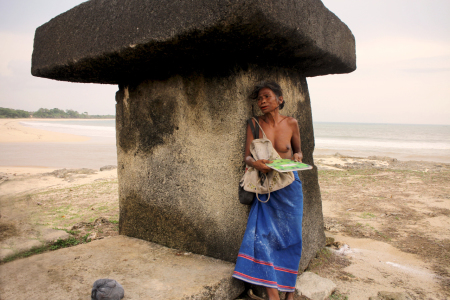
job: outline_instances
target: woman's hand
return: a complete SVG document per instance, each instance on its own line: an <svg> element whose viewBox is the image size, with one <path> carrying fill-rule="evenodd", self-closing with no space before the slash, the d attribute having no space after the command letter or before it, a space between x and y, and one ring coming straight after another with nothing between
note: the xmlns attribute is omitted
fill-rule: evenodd
<svg viewBox="0 0 450 300"><path fill-rule="evenodd" d="M294 153L293 158L294 161L298 162L302 162L303 156L301 152L299 153Z"/></svg>
<svg viewBox="0 0 450 300"><path fill-rule="evenodd" d="M266 163L272 163L273 161L266 160L264 159L260 159L262 160L258 160L254 162L253 163L253 167L263 173L267 173L272 170L271 168L266 165Z"/></svg>

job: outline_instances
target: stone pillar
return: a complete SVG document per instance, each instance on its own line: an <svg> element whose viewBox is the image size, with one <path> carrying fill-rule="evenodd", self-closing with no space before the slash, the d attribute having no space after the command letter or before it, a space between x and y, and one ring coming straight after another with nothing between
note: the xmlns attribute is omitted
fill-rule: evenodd
<svg viewBox="0 0 450 300"><path fill-rule="evenodd" d="M310 101L306 81L307 76L347 73L355 69L355 42L350 30L318 0L233 0L157 1L124 0L112 1L90 0L53 19L36 30L32 67L33 76L77 82L119 84L117 95L117 140L120 210L120 233L180 249L231 261L235 260L246 225L248 208L238 203L238 183L243 174L243 158L246 120L259 112L256 105L247 98L254 84L263 79L274 79L283 87L287 103L282 113L296 118L299 122L305 163L313 164L314 140ZM299 173L304 186L303 252L300 268L304 269L315 254L324 244L323 220L317 169Z"/></svg>
<svg viewBox="0 0 450 300"><path fill-rule="evenodd" d="M305 78L296 73L283 71L243 70L226 77L209 79L201 74L187 80L177 75L165 81L144 81L135 85L121 86L117 96L117 125L118 169L120 181L120 233L126 235L151 241L171 247L231 261L235 260L246 225L248 209L237 201L237 185L243 174L243 154L247 119L252 116L252 109L259 110L247 97L255 82L264 78L273 78L283 86L287 103L283 112L298 119L301 128L302 146L306 162L313 164L312 156L314 145L310 104ZM304 257L307 262L324 241L320 196L314 193L318 190L316 170L301 173L303 181L308 182L305 186L305 236Z"/></svg>

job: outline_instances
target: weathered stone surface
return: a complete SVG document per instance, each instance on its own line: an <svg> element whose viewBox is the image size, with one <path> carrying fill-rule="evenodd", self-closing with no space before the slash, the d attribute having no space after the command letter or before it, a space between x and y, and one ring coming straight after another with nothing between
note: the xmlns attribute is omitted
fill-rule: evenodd
<svg viewBox="0 0 450 300"><path fill-rule="evenodd" d="M166 79L176 74L187 76L199 71L215 75L230 72L236 66L245 68L254 65L272 67L282 67L295 70L305 76L312 76L350 72L356 69L355 46L354 38L349 28L324 6L320 0L207 0L185 1L167 0L161 1L120 0L116 1L90 0L56 17L36 30L32 63L32 75L65 81L105 83L128 83L143 79Z"/></svg>
<svg viewBox="0 0 450 300"><path fill-rule="evenodd" d="M312 300L324 300L329 299L329 297L333 292L336 288L336 284L330 280L319 276L311 272L305 272L299 276L297 280L296 287L295 298L300 298L300 296L305 296Z"/></svg>
<svg viewBox="0 0 450 300"><path fill-rule="evenodd" d="M279 82L284 89L285 108L282 113L296 118L299 122L304 163L313 164L314 141L310 103L305 78L297 73L276 69L269 71L262 69L237 70L233 76L208 78L200 74L187 79L176 75L165 81L144 81L140 84L121 86L117 96L117 133L120 219L119 228L121 234L148 240L160 244L234 262L238 252L247 221L248 207L238 203L238 183L243 174L244 165L243 158L246 120L260 110L247 97L254 83L264 78L271 78ZM325 243L320 193L316 169L299 173L304 187L303 250L300 267L304 270L310 260Z"/></svg>
<svg viewBox="0 0 450 300"><path fill-rule="evenodd" d="M168 248L141 240L122 236L116 236L72 247L66 248L29 257L0 265L1 283L1 299L27 300L32 299L90 299L91 291L94 282L100 278L112 278L118 281L123 287L125 291L125 299L150 299L155 300L176 299L181 300L234 299L244 291L244 284L231 277L234 268L234 264L203 256L193 254L185 255L177 250Z"/></svg>

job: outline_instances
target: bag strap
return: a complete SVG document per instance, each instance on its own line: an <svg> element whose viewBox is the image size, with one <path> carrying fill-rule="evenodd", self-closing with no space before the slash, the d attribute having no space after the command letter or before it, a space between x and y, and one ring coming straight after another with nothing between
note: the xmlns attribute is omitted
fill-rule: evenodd
<svg viewBox="0 0 450 300"><path fill-rule="evenodd" d="M250 118L249 121L249 123L253 133L255 139L259 138L259 129L261 129L262 134L263 132L263 136L266 140L267 139L266 135L256 118L252 117L254 118L251 119L256 120L255 121L259 128L254 128L253 123ZM260 203L267 203L270 199L270 189L269 191L267 200L265 201L260 200L259 195L258 197L258 193L256 190L256 197ZM269 188L270 184L268 178L265 178L264 182L267 182ZM261 184L261 174L257 177L259 178L258 180Z"/></svg>
<svg viewBox="0 0 450 300"><path fill-rule="evenodd" d="M267 203L270 199L270 193L269 186L271 185L268 185L268 191L269 189L268 196L268 197L266 201L259 200L261 199L259 198L257 190L256 190L255 194L256 192L256 196L259 202L263 203ZM261 178L260 175L258 180L261 184ZM267 181L268 183L268 180L264 180Z"/></svg>
<svg viewBox="0 0 450 300"><path fill-rule="evenodd" d="M256 124L258 124L259 128L260 128L262 133L263 133L263 136L266 140L267 138L264 131L263 130L256 118L253 117L254 121L255 119Z"/></svg>
<svg viewBox="0 0 450 300"><path fill-rule="evenodd" d="M256 130L255 126L253 125L252 118L249 118L251 119L247 119L249 120L247 121L251 129L252 134L254 139L258 139L259 137L259 130Z"/></svg>

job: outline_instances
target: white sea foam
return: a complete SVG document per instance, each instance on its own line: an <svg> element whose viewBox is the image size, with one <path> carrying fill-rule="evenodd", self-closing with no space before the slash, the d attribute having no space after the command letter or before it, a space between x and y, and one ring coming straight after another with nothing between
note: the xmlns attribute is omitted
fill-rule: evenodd
<svg viewBox="0 0 450 300"><path fill-rule="evenodd" d="M423 157L434 157L441 159L450 156L450 126L446 125L415 125L393 124L368 124L346 123L314 123L315 144L317 149L326 149L343 151L347 150L363 154L366 153L390 153L395 156L396 154L403 155Z"/></svg>
<svg viewBox="0 0 450 300"><path fill-rule="evenodd" d="M56 132L66 133L90 137L115 137L115 127L109 126L81 125L73 124L73 123L78 121L67 121L72 123L72 124L62 123L66 121L63 121L59 122L20 122L22 125L38 129L46 130ZM96 122L94 121L84 121L89 123Z"/></svg>
<svg viewBox="0 0 450 300"><path fill-rule="evenodd" d="M389 153L394 157L399 156L436 158L436 161L447 161L450 156L450 125L412 125L390 124L364 124L342 123L314 123L315 144L317 149L344 151L350 151L369 156L378 153ZM22 125L50 131L74 134L93 138L91 142L102 140L115 144L115 120L74 120L40 121L21 121Z"/></svg>
<svg viewBox="0 0 450 300"><path fill-rule="evenodd" d="M317 148L321 148L334 149L338 146L342 146L356 148L369 148L373 149L377 148L382 149L382 148L391 149L395 148L402 149L422 149L445 150L450 150L450 143L440 142L434 142L430 141L426 142L402 141L384 140L380 140L360 139L356 140L349 139L345 139L323 138L317 137L315 140Z"/></svg>

